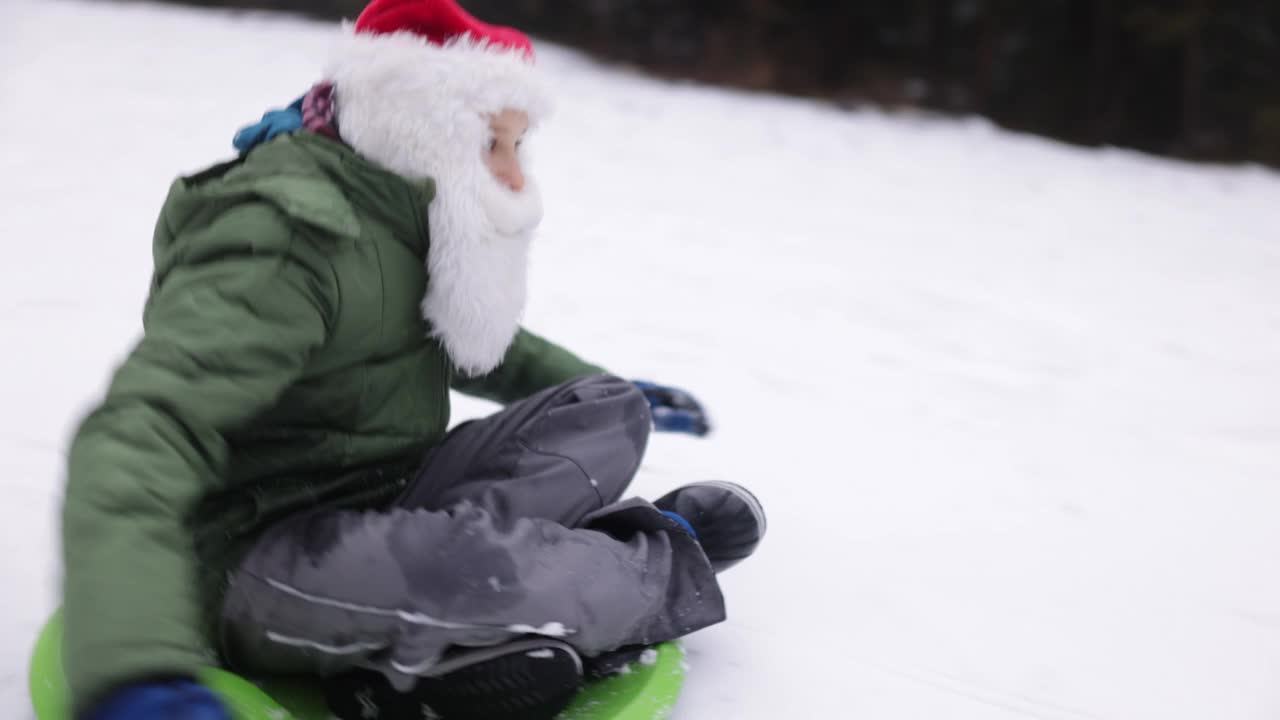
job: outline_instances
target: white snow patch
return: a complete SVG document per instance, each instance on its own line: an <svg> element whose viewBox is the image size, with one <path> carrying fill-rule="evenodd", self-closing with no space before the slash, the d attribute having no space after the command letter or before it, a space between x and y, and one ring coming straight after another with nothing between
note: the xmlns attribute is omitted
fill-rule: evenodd
<svg viewBox="0 0 1280 720"><path fill-rule="evenodd" d="M656 649L650 648L643 651L639 658L639 662L643 665L650 666L656 664L659 658L659 654Z"/></svg>
<svg viewBox="0 0 1280 720"><path fill-rule="evenodd" d="M551 649L540 649L527 652L526 656L531 658L540 659L550 659L554 658L555 654Z"/></svg>
<svg viewBox="0 0 1280 720"><path fill-rule="evenodd" d="M533 634L552 637L565 637L573 633L562 624L558 622L551 622L539 627L529 625L519 624L508 626L509 631L522 634Z"/></svg>

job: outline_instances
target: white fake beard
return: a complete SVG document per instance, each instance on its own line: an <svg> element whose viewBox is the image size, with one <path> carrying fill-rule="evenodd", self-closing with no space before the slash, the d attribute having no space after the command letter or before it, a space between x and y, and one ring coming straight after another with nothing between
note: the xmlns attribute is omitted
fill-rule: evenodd
<svg viewBox="0 0 1280 720"><path fill-rule="evenodd" d="M530 181L520 194L502 188L482 160L489 136L488 116L510 106L527 110L533 127L550 111L550 98L536 70L518 53L473 40L469 35L440 47L408 33L373 36L349 33L339 40L326 75L335 85L336 113L342 138L363 156L386 169L411 180L435 179L437 193L426 210L430 235L427 262L428 290L420 305L433 337L441 342L456 368L473 377L496 369L517 332L525 305L527 259L532 233L541 216L541 200L536 186Z"/></svg>
<svg viewBox="0 0 1280 720"><path fill-rule="evenodd" d="M425 318L432 324L432 336L441 341L455 366L469 376L484 375L499 366L519 327L526 301L528 252L534 231L542 216L541 195L531 178L519 194L502 186L477 157L478 172L464 173L463 181L439 185L437 197L428 208L430 243L428 253L428 290L422 306Z"/></svg>

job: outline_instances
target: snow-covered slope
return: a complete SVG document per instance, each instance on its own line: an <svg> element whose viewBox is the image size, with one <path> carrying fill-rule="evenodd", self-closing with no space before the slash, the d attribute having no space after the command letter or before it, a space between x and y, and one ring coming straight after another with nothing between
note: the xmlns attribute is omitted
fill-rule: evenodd
<svg viewBox="0 0 1280 720"><path fill-rule="evenodd" d="M771 535L757 557L724 577L732 619L688 640L693 670L676 718L1256 719L1280 717L1280 238L1276 234L1280 176L1256 169L1199 168L1116 151L1086 151L1000 132L981 121L946 121L834 110L818 104L668 84L600 67L568 51L546 46L539 57L560 84L561 112L535 142L549 212L536 254L529 325L621 373L687 386L712 408L720 431L707 441L659 436L635 489L651 495L690 478L730 478L756 488L771 514ZM266 108L289 101L314 81L333 28L286 18L217 14L133 4L7 0L0 28L0 339L0 639L0 716L26 716L25 663L32 634L57 601L57 509L67 435L139 331L154 216L171 177L228 155L231 132ZM469 401L459 415L488 411Z"/></svg>

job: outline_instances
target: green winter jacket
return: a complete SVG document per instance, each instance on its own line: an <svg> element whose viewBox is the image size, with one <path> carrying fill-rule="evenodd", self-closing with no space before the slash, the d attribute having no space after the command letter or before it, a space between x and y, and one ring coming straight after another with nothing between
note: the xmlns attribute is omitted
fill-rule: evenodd
<svg viewBox="0 0 1280 720"><path fill-rule="evenodd" d="M432 339L419 307L427 286L425 208L433 196L432 182L411 183L362 159L346 146L307 132L277 138L241 159L175 182L160 214L154 238L154 276L144 314L145 335L113 378L104 402L83 421L71 447L63 518L65 639L64 658L75 707L81 711L114 686L131 679L189 674L216 660L210 634L228 573L266 525L312 507L373 508L384 506L400 491L423 452L443 438L449 419L449 387L506 403L579 375L603 371L522 329L497 370L479 379L456 376L441 345Z"/></svg>

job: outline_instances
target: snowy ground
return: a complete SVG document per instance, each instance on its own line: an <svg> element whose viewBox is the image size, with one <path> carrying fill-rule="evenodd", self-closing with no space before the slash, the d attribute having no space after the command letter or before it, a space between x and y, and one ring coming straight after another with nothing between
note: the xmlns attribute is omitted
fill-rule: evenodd
<svg viewBox="0 0 1280 720"><path fill-rule="evenodd" d="M755 487L771 514L771 535L756 559L724 577L732 619L687 640L693 666L677 720L804 718L1262 719L1280 717L1280 364L1280 176L1259 170L1194 167L1118 151L1086 151L998 131L981 121L943 121L834 110L817 104L667 84L599 67L572 53L545 46L540 59L560 84L561 113L536 142L549 213L537 252L529 325L621 373L685 385L703 396L720 424L713 439L656 438L636 490L654 494L687 479L723 476ZM67 435L136 335L149 272L151 225L170 178L227 155L233 129L313 82L332 29L290 19L55 0L6 0L0 35L0 234L8 250L0 271L0 587L0 717L28 717L24 667L33 633L57 601L56 515ZM460 415L488 410L467 402Z"/></svg>

